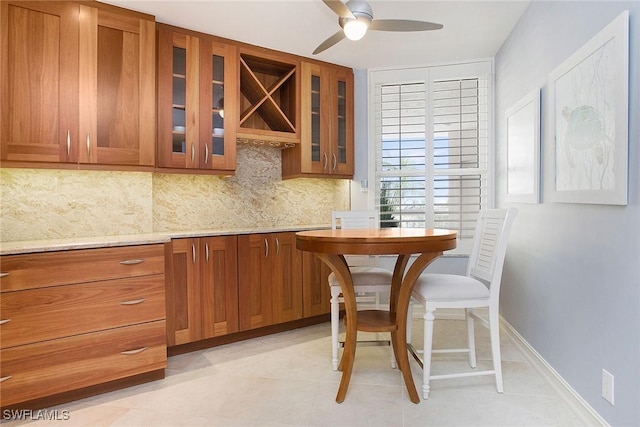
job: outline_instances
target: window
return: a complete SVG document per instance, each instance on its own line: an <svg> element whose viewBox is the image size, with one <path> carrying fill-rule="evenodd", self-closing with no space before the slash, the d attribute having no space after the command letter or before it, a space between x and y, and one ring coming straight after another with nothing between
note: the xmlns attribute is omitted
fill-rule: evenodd
<svg viewBox="0 0 640 427"><path fill-rule="evenodd" d="M492 200L490 176L490 138L491 62L478 63L417 69L372 71L370 75L370 123L373 142L370 147L375 188L371 205L379 210L381 227L411 227L444 228L458 230L460 251L469 250L478 213L481 208L489 207Z"/></svg>

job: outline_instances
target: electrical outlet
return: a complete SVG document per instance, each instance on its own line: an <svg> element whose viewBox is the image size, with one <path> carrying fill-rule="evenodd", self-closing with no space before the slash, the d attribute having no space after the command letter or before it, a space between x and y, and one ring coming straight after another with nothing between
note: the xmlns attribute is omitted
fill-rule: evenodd
<svg viewBox="0 0 640 427"><path fill-rule="evenodd" d="M608 401L613 405L614 403L614 377L611 373L604 369L602 369L602 397Z"/></svg>

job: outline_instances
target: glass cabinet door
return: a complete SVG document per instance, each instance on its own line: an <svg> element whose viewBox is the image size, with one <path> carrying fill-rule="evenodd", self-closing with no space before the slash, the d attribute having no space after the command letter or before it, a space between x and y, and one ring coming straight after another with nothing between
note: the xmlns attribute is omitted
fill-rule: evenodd
<svg viewBox="0 0 640 427"><path fill-rule="evenodd" d="M214 42L204 37L201 41L200 74L200 168L224 171L234 171L236 166L236 118L237 114L236 87L237 60L235 47Z"/></svg>
<svg viewBox="0 0 640 427"><path fill-rule="evenodd" d="M187 53L185 48L173 46L173 54L172 101L172 153L186 154L186 63Z"/></svg>
<svg viewBox="0 0 640 427"><path fill-rule="evenodd" d="M213 128L211 138L211 149L210 151L212 156L225 156L224 137L224 94L225 84L224 67L225 57L217 55L212 55L212 100L211 111Z"/></svg>
<svg viewBox="0 0 640 427"><path fill-rule="evenodd" d="M311 162L321 162L321 107L320 103L321 89L321 80L320 76L315 74L311 76L311 112L310 110L311 118Z"/></svg>
<svg viewBox="0 0 640 427"><path fill-rule="evenodd" d="M169 168L188 168L221 171L225 173L235 170L236 164L235 129L237 121L236 80L237 69L236 47L218 43L214 36L199 35L178 31L171 27L158 24L158 166Z"/></svg>
<svg viewBox="0 0 640 427"><path fill-rule="evenodd" d="M354 166L353 139L354 113L353 98L353 75L350 70L334 69L332 72L331 82L333 86L332 107L332 115L331 119L332 123L331 174L346 175L352 175Z"/></svg>
<svg viewBox="0 0 640 427"><path fill-rule="evenodd" d="M347 137L346 130L346 122L347 118L346 105L346 81L337 80L337 114L336 118L337 122L337 136L336 140L337 148L334 154L334 169L337 168L337 164L345 164L347 161L347 145L346 141Z"/></svg>

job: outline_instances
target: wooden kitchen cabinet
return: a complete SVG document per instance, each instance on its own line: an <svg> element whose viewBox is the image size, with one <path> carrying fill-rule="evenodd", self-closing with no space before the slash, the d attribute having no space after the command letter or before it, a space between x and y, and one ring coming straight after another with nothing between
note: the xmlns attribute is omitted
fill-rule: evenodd
<svg viewBox="0 0 640 427"><path fill-rule="evenodd" d="M0 397L3 407L150 372L162 372L166 366L166 354L164 244L111 248L75 250L4 256L0 259L2 271L0 275L0 330L2 338L0 342Z"/></svg>
<svg viewBox="0 0 640 427"><path fill-rule="evenodd" d="M330 288L328 282L328 277L331 272L330 268L323 262L319 259L315 253L307 252L303 252L303 313L304 317L311 317L330 313Z"/></svg>
<svg viewBox="0 0 640 427"><path fill-rule="evenodd" d="M352 178L354 169L354 104L353 71L348 68L319 63L302 61L301 66L301 118L301 143L297 146L284 150L282 154L282 178L291 178L303 176L312 176L334 178Z"/></svg>
<svg viewBox="0 0 640 427"><path fill-rule="evenodd" d="M78 96L79 78L79 34L78 5L66 2L14 2L2 1L0 5L1 35L2 40L1 68L2 113L0 122L1 144L0 160L7 161L64 162L77 163L79 102Z"/></svg>
<svg viewBox="0 0 640 427"><path fill-rule="evenodd" d="M238 296L237 273L237 236L224 236L222 237L209 237L200 239L200 247L203 257L201 264L201 287L203 334L203 338L210 338L228 334L238 331Z"/></svg>
<svg viewBox="0 0 640 427"><path fill-rule="evenodd" d="M167 258L167 273L169 277L167 284L167 338L169 346L184 344L236 332L238 328L237 244L237 236L176 239L172 240Z"/></svg>
<svg viewBox="0 0 640 427"><path fill-rule="evenodd" d="M241 140L249 140L265 142L271 145L295 144L300 142L300 104L299 59L294 56L258 48L244 47L239 48L239 84L238 97L240 105L237 138Z"/></svg>
<svg viewBox="0 0 640 427"><path fill-rule="evenodd" d="M2 141L0 159L4 161L140 166L153 166L155 162L155 25L153 17L100 3L3 1L0 6L2 29L2 89L4 106L0 122Z"/></svg>
<svg viewBox="0 0 640 427"><path fill-rule="evenodd" d="M222 42L211 36L158 24L158 167L201 170L227 174L236 170L237 73L238 69L236 47Z"/></svg>
<svg viewBox="0 0 640 427"><path fill-rule="evenodd" d="M248 330L302 318L302 253L295 248L295 233L277 233L255 234L238 236L239 270L238 276L239 298L239 322L240 330Z"/></svg>

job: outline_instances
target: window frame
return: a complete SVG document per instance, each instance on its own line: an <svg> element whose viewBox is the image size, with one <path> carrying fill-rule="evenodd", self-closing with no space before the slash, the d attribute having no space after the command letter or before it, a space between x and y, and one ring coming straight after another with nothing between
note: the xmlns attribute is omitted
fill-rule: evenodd
<svg viewBox="0 0 640 427"><path fill-rule="evenodd" d="M371 69L367 71L367 122L368 136L367 140L368 168L367 172L368 180L371 184L367 197L367 205L369 209L378 209L376 201L379 196L376 182L377 152L376 133L376 85L385 83L392 84L399 84L419 82L425 82L427 107L426 122L426 150L432 158L425 164L433 165L434 136L433 103L433 91L434 81L438 80L472 78L481 75L487 75L487 134L486 183L487 193L486 203L482 208L491 208L495 206L495 132L494 85L493 58L459 63L405 68L383 69ZM428 228L433 223L434 207L434 196L433 185L426 185L425 192L426 200L431 200L426 205L426 211L425 220ZM444 254L456 256L467 255L471 252L472 239L459 239L457 248ZM427 183L432 182L434 177L444 173L428 166L424 173L420 172L425 178ZM459 173L448 171L444 175L461 176L466 172Z"/></svg>

